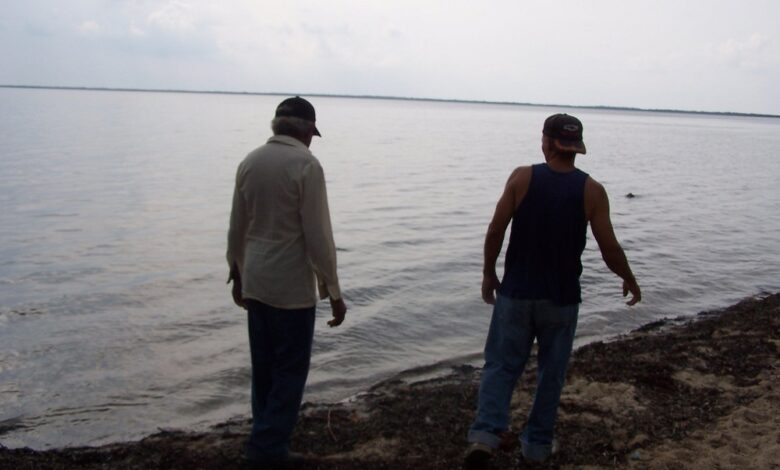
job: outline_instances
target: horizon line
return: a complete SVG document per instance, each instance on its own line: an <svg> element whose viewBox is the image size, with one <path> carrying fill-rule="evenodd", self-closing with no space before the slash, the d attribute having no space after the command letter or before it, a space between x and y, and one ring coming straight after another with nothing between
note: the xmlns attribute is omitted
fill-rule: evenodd
<svg viewBox="0 0 780 470"><path fill-rule="evenodd" d="M304 93L303 95L311 97L362 99L419 101L428 102L446 102L468 104L486 104L537 107L567 108L601 110L628 111L656 113L668 113L744 117L780 118L778 114L754 113L723 111L708 111L656 108L646 108L622 106L594 105L569 105L506 101L413 97L408 97L384 95L359 95L316 93ZM201 94L244 95L255 96L292 96L301 95L301 93L267 92L231 91L215 90L195 90L150 88L110 87L76 86L37 85L18 85L0 84L0 88L31 89L69 90L78 91L108 91L131 92L174 93Z"/></svg>

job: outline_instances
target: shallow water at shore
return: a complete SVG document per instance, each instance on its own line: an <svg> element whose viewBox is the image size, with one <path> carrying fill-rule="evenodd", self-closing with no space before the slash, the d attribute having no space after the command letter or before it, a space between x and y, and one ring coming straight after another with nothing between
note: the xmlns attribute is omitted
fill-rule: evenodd
<svg viewBox="0 0 780 470"><path fill-rule="evenodd" d="M780 294L759 298L745 299L738 304L691 319L655 322L613 341L593 343L574 352L562 396L556 428L559 450L544 468L664 468L694 461L697 468L772 468L780 449L780 370L776 368L780 335ZM294 468L322 470L452 468L462 468L465 435L474 416L481 369L475 367L462 365L398 374L347 402L304 405L290 445L307 458ZM138 441L100 446L37 451L0 448L0 468L127 468L214 469L246 469L243 447L252 422L244 417L221 423L206 431L164 430ZM511 398L511 422L488 468L514 468L520 452L518 438L531 405L537 370L532 360ZM436 370L443 375L425 377Z"/></svg>
<svg viewBox="0 0 780 470"><path fill-rule="evenodd" d="M0 442L9 447L94 444L143 436L161 427L200 427L248 413L248 357L244 314L230 303L223 257L233 175L240 158L268 137L267 126L278 97L0 89L5 112L0 117L0 420ZM323 98L314 100L324 137L311 146L325 168L339 258L342 286L351 309L346 324L336 330L325 327L327 308L321 308L307 400L339 400L399 371L444 360L478 359L491 311L479 300L482 238L502 186L514 166L540 162L540 128L544 117L560 109L513 106ZM577 163L605 185L612 199L613 222L643 287L644 303L630 310L623 305L619 281L606 271L591 238L586 250L578 344L623 332L653 320L726 305L745 296L780 289L780 195L775 180L780 171L780 120L675 114L568 110L583 120L589 153Z"/></svg>

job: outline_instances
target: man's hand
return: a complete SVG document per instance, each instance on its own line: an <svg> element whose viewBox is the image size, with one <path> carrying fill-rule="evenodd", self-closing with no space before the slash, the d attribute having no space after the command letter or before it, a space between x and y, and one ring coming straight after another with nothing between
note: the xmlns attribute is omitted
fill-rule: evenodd
<svg viewBox="0 0 780 470"><path fill-rule="evenodd" d="M347 310L347 308L343 300L343 299L334 300L331 298L330 302L331 306L333 319L326 323L331 327L335 327L340 325L344 321Z"/></svg>
<svg viewBox="0 0 780 470"><path fill-rule="evenodd" d="M495 273L492 273L483 275L482 290L482 298L487 304L494 305L495 303L495 294L496 290L500 287L500 281Z"/></svg>
<svg viewBox="0 0 780 470"><path fill-rule="evenodd" d="M245 309L247 308L245 303L243 299L242 290L242 284L241 280L240 275L237 269L235 270L231 270L227 283L233 282L232 291L232 296L235 303L238 306Z"/></svg>
<svg viewBox="0 0 780 470"><path fill-rule="evenodd" d="M631 281L624 280L623 285L623 296L626 297L630 291L633 297L627 302L627 305L632 306L641 301L641 291L636 281L632 279Z"/></svg>

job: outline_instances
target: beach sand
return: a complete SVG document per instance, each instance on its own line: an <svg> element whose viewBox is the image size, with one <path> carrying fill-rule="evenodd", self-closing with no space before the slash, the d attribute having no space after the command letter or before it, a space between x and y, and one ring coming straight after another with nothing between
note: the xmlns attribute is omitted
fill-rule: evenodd
<svg viewBox="0 0 780 470"><path fill-rule="evenodd" d="M663 320L609 341L587 345L574 352L562 398L556 433L561 450L543 465L532 466L520 461L518 468L603 468L612 467L646 469L780 468L780 294L745 300L724 310L701 313L693 318ZM293 441L293 449L308 454L308 462L296 468L347 469L436 469L461 468L467 430L474 416L480 370L462 365L432 379L411 382L402 375L379 384L345 404L305 404ZM0 468L18 469L37 468L246 468L241 449L249 429L249 420L220 424L204 434L179 431L161 432L140 441L95 447L42 451L0 448ZM535 372L531 366L519 383L512 402L512 427L489 468L513 468L518 460L517 433L523 426L531 401Z"/></svg>

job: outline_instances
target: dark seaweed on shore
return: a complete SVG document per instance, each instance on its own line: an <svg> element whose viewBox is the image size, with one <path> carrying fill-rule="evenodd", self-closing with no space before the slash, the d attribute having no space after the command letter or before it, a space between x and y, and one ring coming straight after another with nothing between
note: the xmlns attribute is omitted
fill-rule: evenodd
<svg viewBox="0 0 780 470"><path fill-rule="evenodd" d="M759 398L753 385L778 362L780 338L780 293L746 300L726 309L701 315L686 321L675 320L649 325L613 341L592 343L577 350L573 356L556 432L562 448L549 462L535 467L518 460L517 431L523 426L536 376L532 367L519 382L513 406L512 430L506 434L501 450L491 464L492 468L557 468L565 466L621 467L644 462L650 449L664 442L682 441L707 428L734 409ZM305 405L293 441L293 448L311 457L297 469L438 469L461 468L466 432L474 415L480 369L460 365L446 376L415 383L398 380L385 381L349 403ZM205 433L164 431L134 443L115 444L94 448L70 448L46 451L0 448L0 469L60 468L141 468L178 469L209 468L247 468L241 449L250 425L248 421L224 423Z"/></svg>

